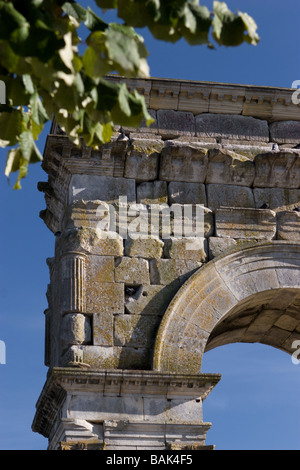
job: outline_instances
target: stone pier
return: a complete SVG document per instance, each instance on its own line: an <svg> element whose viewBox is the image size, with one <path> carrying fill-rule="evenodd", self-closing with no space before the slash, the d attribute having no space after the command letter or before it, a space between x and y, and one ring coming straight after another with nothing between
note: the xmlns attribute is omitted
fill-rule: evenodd
<svg viewBox="0 0 300 470"><path fill-rule="evenodd" d="M54 121L46 143L43 166L49 181L39 183L39 189L45 193L46 208L39 214L55 237L54 254L47 260L50 274L47 292L48 306L45 312L45 362L50 371L38 401L32 429L48 438L50 449L93 449L122 450L157 449L192 450L213 449L208 432L212 423L203 422L203 401L220 380L220 375L201 373L201 359L206 350L233 342L260 342L293 354L293 341L300 340L300 119L299 106L292 103L293 90L277 88L157 79L126 80L128 87L137 87L143 95L154 121L150 127L124 128L127 140L118 140L120 130L116 128L111 141L97 150L74 147ZM125 80L111 76L111 80Z"/></svg>

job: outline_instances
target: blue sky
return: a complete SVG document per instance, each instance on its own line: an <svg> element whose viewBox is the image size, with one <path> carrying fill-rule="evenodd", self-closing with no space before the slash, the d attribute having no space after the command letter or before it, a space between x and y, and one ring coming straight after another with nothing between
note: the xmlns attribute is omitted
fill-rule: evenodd
<svg viewBox="0 0 300 470"><path fill-rule="evenodd" d="M37 191L37 182L48 179L39 164L32 166L21 191L14 191L4 176L5 151L1 150L0 185L0 241L1 253L0 276L0 339L6 343L6 364L0 364L0 450L41 450L47 448L47 440L31 431L31 425L35 410L35 405L45 381L47 370L44 364L44 311L47 307L46 291L49 280L46 258L53 256L54 238L39 217L39 213L45 206L43 195ZM222 379L204 402L204 420L212 423L212 427L207 436L207 444L215 444L217 449L300 449L300 365L293 364L290 356L276 349L258 344L234 344L215 349L204 355L203 372L222 373ZM183 40L174 45L153 40L148 32L143 32L148 50L151 75L155 77L286 87L290 87L294 80L300 80L299 39L300 0L228 0L227 4L233 10L239 9L252 15L257 23L261 41L257 47L246 45L233 49L218 48L215 52L199 46L188 46ZM38 143L42 152L49 129L48 125ZM212 6L212 1L202 1L202 5ZM81 3L93 7L94 1Z"/></svg>

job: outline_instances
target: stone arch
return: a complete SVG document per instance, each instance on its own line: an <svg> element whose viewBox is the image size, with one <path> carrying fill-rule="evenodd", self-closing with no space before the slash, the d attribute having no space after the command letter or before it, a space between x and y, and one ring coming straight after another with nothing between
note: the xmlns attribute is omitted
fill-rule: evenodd
<svg viewBox="0 0 300 470"><path fill-rule="evenodd" d="M205 351L226 343L237 342L259 342L272 345L291 354L295 351L292 346L294 340L300 339L300 243L284 241L261 242L212 260L204 267L199 269L181 288L171 302L163 318L157 336L154 350L153 369L173 373L183 373L196 374L200 373L202 357Z"/></svg>

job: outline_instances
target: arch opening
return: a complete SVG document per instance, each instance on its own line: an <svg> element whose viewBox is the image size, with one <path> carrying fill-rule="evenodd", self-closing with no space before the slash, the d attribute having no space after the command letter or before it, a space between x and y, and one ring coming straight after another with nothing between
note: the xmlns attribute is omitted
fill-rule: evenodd
<svg viewBox="0 0 300 470"><path fill-rule="evenodd" d="M181 288L171 302L163 318L157 336L154 350L153 369L173 373L200 374L201 364L204 352L220 345L235 342L258 342L270 345L292 354L294 341L300 340L300 243L282 241L272 241L253 245L213 260L204 267L199 269Z"/></svg>
<svg viewBox="0 0 300 470"><path fill-rule="evenodd" d="M300 364L295 365L287 354L275 348L261 344L233 343L212 349L204 354L202 368L204 373L215 369L222 375L222 379L212 393L205 399L204 414L204 419L211 421L213 425L209 432L209 437L214 443L217 450L284 450L299 449L299 436L300 426L299 419L294 419L300 415L300 407L298 398L300 382L299 372Z"/></svg>
<svg viewBox="0 0 300 470"><path fill-rule="evenodd" d="M235 306L232 310L222 317L220 321L216 324L209 336L206 344L205 351L208 351L216 347L227 344L239 342L246 343L260 343L272 346L293 355L295 350L293 346L294 342L300 339L300 289L280 288L261 292L250 296Z"/></svg>

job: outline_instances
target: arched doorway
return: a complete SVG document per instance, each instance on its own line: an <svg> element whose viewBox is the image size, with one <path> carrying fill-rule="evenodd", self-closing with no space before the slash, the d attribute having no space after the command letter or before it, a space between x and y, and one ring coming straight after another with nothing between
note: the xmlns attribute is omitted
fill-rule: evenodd
<svg viewBox="0 0 300 470"><path fill-rule="evenodd" d="M263 344L233 343L212 349L204 353L202 364L202 373L214 371L219 373L223 376L218 384L205 400L203 407L203 420L212 422L212 426L208 433L208 441L214 443L216 450L300 450L300 403L298 398L300 386L300 364L293 364L291 356L280 350Z"/></svg>
<svg viewBox="0 0 300 470"><path fill-rule="evenodd" d="M196 374L200 373L202 358L205 351L220 345L235 342L258 342L271 345L292 354L295 352L294 343L300 339L300 244L283 241L256 244L215 259L199 270L184 284L170 304L163 318L156 340L153 362L153 369L166 372Z"/></svg>

